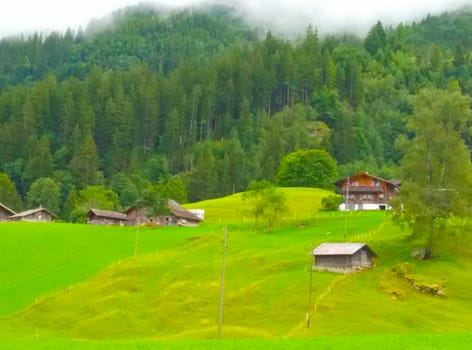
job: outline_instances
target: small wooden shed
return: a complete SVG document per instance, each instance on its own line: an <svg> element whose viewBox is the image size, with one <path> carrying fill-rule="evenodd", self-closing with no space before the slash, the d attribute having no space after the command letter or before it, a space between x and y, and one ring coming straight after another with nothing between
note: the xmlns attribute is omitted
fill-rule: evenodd
<svg viewBox="0 0 472 350"><path fill-rule="evenodd" d="M366 243L322 243L312 251L311 255L313 256L314 260L313 269L337 272L347 273L366 268L373 267L372 258L378 256Z"/></svg>
<svg viewBox="0 0 472 350"><path fill-rule="evenodd" d="M8 221L10 216L16 215L16 212L15 212L6 206L4 204L0 203L0 222L4 221Z"/></svg>
<svg viewBox="0 0 472 350"><path fill-rule="evenodd" d="M32 209L18 213L9 217L9 221L20 221L41 222L50 222L54 220L55 214L54 214L47 209L42 207L39 208L33 209Z"/></svg>
<svg viewBox="0 0 472 350"><path fill-rule="evenodd" d="M88 221L87 222L88 224L103 225L120 225L122 226L127 224L127 215L123 213L107 210L94 209L90 209L87 214Z"/></svg>

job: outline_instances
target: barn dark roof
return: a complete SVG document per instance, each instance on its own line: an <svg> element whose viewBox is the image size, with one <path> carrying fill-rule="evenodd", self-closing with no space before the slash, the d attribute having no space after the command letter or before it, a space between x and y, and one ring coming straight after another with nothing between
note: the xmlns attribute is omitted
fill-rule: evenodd
<svg viewBox="0 0 472 350"><path fill-rule="evenodd" d="M11 216L10 218L22 218L31 215L35 214L35 213L43 211L48 213L48 214L52 216L57 216L48 210L48 209L40 207L41 208L37 208L24 211Z"/></svg>
<svg viewBox="0 0 472 350"><path fill-rule="evenodd" d="M90 209L89 212L90 213L91 213L98 217L113 219L122 220L127 220L127 215L123 213L107 210L94 209Z"/></svg>
<svg viewBox="0 0 472 350"><path fill-rule="evenodd" d="M6 211L12 215L16 215L16 212L12 210L6 206L1 203L0 202L0 207L4 209Z"/></svg>
<svg viewBox="0 0 472 350"><path fill-rule="evenodd" d="M177 217L186 219L199 222L199 221L203 221L200 218L186 209L182 207L174 200L168 200L168 207L172 214L176 216Z"/></svg>
<svg viewBox="0 0 472 350"><path fill-rule="evenodd" d="M364 243L322 243L316 248L312 251L312 255L316 256L325 255L323 256L330 255L352 255L361 249L365 248L371 252L373 256L378 256Z"/></svg>

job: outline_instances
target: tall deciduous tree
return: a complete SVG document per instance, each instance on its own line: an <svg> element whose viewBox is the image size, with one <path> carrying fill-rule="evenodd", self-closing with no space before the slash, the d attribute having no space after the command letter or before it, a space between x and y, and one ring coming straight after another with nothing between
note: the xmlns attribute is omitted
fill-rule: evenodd
<svg viewBox="0 0 472 350"><path fill-rule="evenodd" d="M430 258L432 249L447 229L448 219L452 217L465 217L470 215L472 200L472 167L469 152L461 137L461 132L470 120L470 98L461 94L457 83L452 83L447 90L429 89L421 90L414 100L414 113L410 120L408 127L415 136L407 144L408 148L402 161L401 170L403 180L400 195L404 216L409 220L414 235L425 240L426 248L426 256Z"/></svg>
<svg viewBox="0 0 472 350"><path fill-rule="evenodd" d="M21 199L17 192L16 188L14 184L10 179L6 173L0 173L0 202L7 206L13 210L21 210L22 206Z"/></svg>
<svg viewBox="0 0 472 350"><path fill-rule="evenodd" d="M89 186L77 193L71 193L69 202L72 202L68 204L74 207L70 215L70 220L74 222L84 222L86 217L85 216L88 210L93 208L97 209L112 210L117 210L119 201L115 192L100 185L101 186Z"/></svg>
<svg viewBox="0 0 472 350"><path fill-rule="evenodd" d="M58 214L60 209L60 190L58 185L50 178L39 178L32 184L26 196L28 206L33 207L43 206L44 207L56 214Z"/></svg>
<svg viewBox="0 0 472 350"><path fill-rule="evenodd" d="M252 181L249 185L247 191L242 194L242 199L246 204L246 209L249 214L254 217L256 228L258 228L261 220L265 221L266 228L270 233L278 224L280 219L285 211L287 210L285 194L278 189L271 183L264 180Z"/></svg>
<svg viewBox="0 0 472 350"><path fill-rule="evenodd" d="M337 177L336 162L325 150L299 150L286 155L282 160L276 178L279 185L286 187L315 187L329 189L333 189L333 184Z"/></svg>

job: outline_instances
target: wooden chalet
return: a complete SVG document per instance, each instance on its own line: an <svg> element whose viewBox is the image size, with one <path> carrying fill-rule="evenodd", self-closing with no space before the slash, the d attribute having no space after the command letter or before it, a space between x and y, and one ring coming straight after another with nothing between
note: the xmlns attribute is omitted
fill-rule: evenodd
<svg viewBox="0 0 472 350"><path fill-rule="evenodd" d="M179 205L175 200L168 200L167 205L169 213L165 215L160 215L153 217L148 215L148 211L144 208L132 207L125 211L128 218L128 225L149 225L172 226L198 226L202 220L200 217Z"/></svg>
<svg viewBox="0 0 472 350"><path fill-rule="evenodd" d="M87 214L87 224L104 225L118 225L122 226L127 224L127 215L124 213L107 210L94 209L90 209Z"/></svg>
<svg viewBox="0 0 472 350"><path fill-rule="evenodd" d="M0 203L0 222L4 221L8 221L9 217L18 214L6 206L4 204Z"/></svg>
<svg viewBox="0 0 472 350"><path fill-rule="evenodd" d="M381 210L390 209L390 200L395 197L399 190L400 182L396 180L386 180L370 174L366 172L361 172L339 180L335 183L344 198L344 202L339 209L344 210Z"/></svg>
<svg viewBox="0 0 472 350"><path fill-rule="evenodd" d="M54 214L47 209L42 207L39 208L27 210L11 216L9 217L9 221L19 221L40 222L50 222L54 220L55 214Z"/></svg>
<svg viewBox="0 0 472 350"><path fill-rule="evenodd" d="M373 250L364 243L322 243L310 253L314 259L313 270L320 270L345 273L355 272L354 271L372 267L372 258L377 256Z"/></svg>

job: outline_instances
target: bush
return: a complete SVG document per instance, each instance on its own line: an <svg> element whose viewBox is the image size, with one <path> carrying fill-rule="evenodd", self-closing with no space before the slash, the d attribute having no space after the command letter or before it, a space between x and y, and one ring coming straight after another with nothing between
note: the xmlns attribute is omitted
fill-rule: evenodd
<svg viewBox="0 0 472 350"><path fill-rule="evenodd" d="M344 198L340 195L330 195L330 196L322 198L321 202L323 210L337 210L340 204L344 203Z"/></svg>

